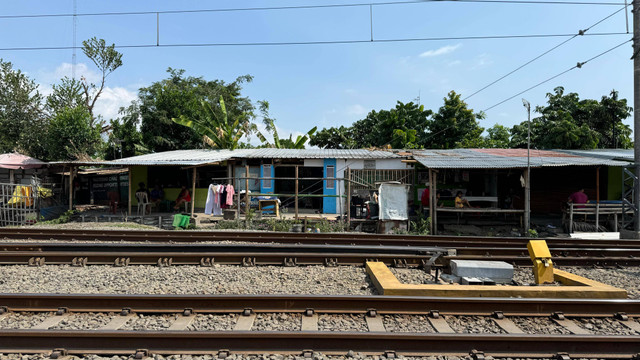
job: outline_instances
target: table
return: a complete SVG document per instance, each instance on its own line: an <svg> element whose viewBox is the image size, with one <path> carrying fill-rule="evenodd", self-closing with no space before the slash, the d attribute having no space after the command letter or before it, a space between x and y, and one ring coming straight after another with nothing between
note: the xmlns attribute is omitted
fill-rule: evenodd
<svg viewBox="0 0 640 360"><path fill-rule="evenodd" d="M261 215L263 211L271 211L272 209L263 209L268 206L273 206L273 208L274 214L275 212L276 217L279 217L279 208L278 199L273 199L269 200L259 200L258 205L258 209Z"/></svg>

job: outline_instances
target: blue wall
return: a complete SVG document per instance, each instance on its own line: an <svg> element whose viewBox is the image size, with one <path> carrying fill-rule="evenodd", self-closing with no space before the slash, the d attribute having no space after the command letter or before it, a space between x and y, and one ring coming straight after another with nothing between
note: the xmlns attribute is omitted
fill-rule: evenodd
<svg viewBox="0 0 640 360"><path fill-rule="evenodd" d="M338 198L332 197L323 197L323 214L333 214L337 213L336 200ZM334 166L334 171L333 178L337 177L336 159L324 159L323 172L323 177L327 177L327 166ZM323 180L323 195L337 195L337 190L338 182L334 180L333 183L334 184L333 189L327 189L327 180Z"/></svg>

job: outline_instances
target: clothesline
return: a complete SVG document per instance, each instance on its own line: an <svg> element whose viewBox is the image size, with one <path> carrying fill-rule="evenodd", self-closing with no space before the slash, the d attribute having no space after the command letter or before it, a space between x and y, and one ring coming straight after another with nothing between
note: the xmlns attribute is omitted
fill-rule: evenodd
<svg viewBox="0 0 640 360"><path fill-rule="evenodd" d="M235 191L233 185L229 184L225 185L217 184L210 184L208 189L208 193L206 202L205 207L205 215L222 215L222 208L226 208L233 205L233 198Z"/></svg>

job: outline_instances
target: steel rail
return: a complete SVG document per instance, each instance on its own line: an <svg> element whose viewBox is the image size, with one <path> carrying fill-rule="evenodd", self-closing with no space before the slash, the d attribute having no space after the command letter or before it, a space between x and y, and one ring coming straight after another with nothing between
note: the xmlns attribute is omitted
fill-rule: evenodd
<svg viewBox="0 0 640 360"><path fill-rule="evenodd" d="M61 294L33 293L0 293L0 311L27 311L40 312L55 311L62 307L71 312L120 312L123 308L135 313L180 313L189 308L195 313L225 313L242 312L247 309L256 312L280 312L303 313L310 309L317 313L366 313L373 309L380 314L429 314L436 311L444 315L490 316L496 312L501 312L506 316L548 316L561 311L566 317L613 317L618 313L624 313L631 317L640 317L640 300L614 299L561 299L503 298L462 298L399 296L341 295L137 295L115 294Z"/></svg>
<svg viewBox="0 0 640 360"><path fill-rule="evenodd" d="M468 247L483 246L526 245L529 239L520 237L478 237L444 236L438 235L432 236L346 233L307 233L232 231L183 231L179 232L154 230L149 231L133 230L99 230L20 228L0 229L0 237L7 239L98 241L126 241L159 242L242 241L262 243L266 242L320 244L398 245L403 246L445 246L455 244ZM584 247L610 247L640 248L640 240L626 239L584 239L562 238L545 238L549 246Z"/></svg>
<svg viewBox="0 0 640 360"><path fill-rule="evenodd" d="M147 265L151 264L168 265L210 265L214 264L273 265L283 264L296 265L362 265L368 260L382 261L389 265L412 266L420 266L436 253L447 255L436 261L436 266L446 266L451 259L484 260L497 260L510 262L517 265L530 265L530 260L525 247L459 247L452 249L436 247L380 246L363 245L255 244L202 244L142 243L138 244L124 243L82 243L70 242L36 243L0 242L0 264L24 264L35 265L52 264L97 265L116 264L120 262L124 265ZM550 247L554 261L559 265L572 266L601 265L640 265L640 250L621 248L580 248Z"/></svg>
<svg viewBox="0 0 640 360"><path fill-rule="evenodd" d="M317 351L329 354L344 354L351 350L367 353L379 353L397 352L407 355L465 355L477 350L495 357L551 357L559 353L569 353L573 357L589 358L630 357L640 352L640 343L637 336L567 335L460 334L428 334L373 332L366 333L344 332L269 332L247 331L216 332L182 331L118 331L2 330L0 334L0 353L15 353L51 352L55 348L64 348L68 354L132 354L138 349L146 349L148 353L167 354L194 354L227 352L260 353L299 353Z"/></svg>

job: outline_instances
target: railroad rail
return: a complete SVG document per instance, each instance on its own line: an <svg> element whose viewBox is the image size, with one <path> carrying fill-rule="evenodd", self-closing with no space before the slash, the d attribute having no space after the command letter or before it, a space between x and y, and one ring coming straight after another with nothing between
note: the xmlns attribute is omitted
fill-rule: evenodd
<svg viewBox="0 0 640 360"><path fill-rule="evenodd" d="M450 245L442 247L392 246L381 245L283 244L175 243L104 243L100 242L84 243L55 241L57 242L0 242L0 264L9 265L21 264L36 266L47 264L68 264L77 266L94 265L158 265L162 266L179 265L196 265L211 266L216 263L250 266L259 265L324 265L328 266L347 265L363 265L368 260L376 260L395 267L446 266L451 259L484 260L500 260L519 265L531 265L525 245L514 245L510 247L467 247ZM640 265L640 249L631 248L573 247L549 247L556 264L565 266L618 265L635 266Z"/></svg>
<svg viewBox="0 0 640 360"><path fill-rule="evenodd" d="M581 317L609 318L640 334L640 301L629 300L454 298L355 296L259 295L118 295L0 294L0 327L4 318L15 312L54 312L32 329L0 329L0 353L52 353L53 358L68 354L136 354L136 358L153 354L216 354L223 359L231 353L288 353L310 355L315 351L342 355L351 350L368 354L405 355L462 355L504 357L569 357L598 358L631 358L640 352L640 343L637 335L594 335L579 327L573 319ZM358 314L366 319L368 332L338 332L318 331L318 316L324 314ZM445 320L450 316L490 316L503 331L498 334L455 333ZM257 313L298 313L301 331L250 331ZM84 312L112 312L113 317L108 324L97 330L50 330L68 316ZM137 331L117 330L139 313L176 313L175 321L166 331ZM569 335L526 334L510 319L514 316L547 317L566 329ZM186 331L196 315L210 313L236 314L236 322L231 331ZM422 315L435 331L402 333L386 331L384 315L409 315Z"/></svg>

